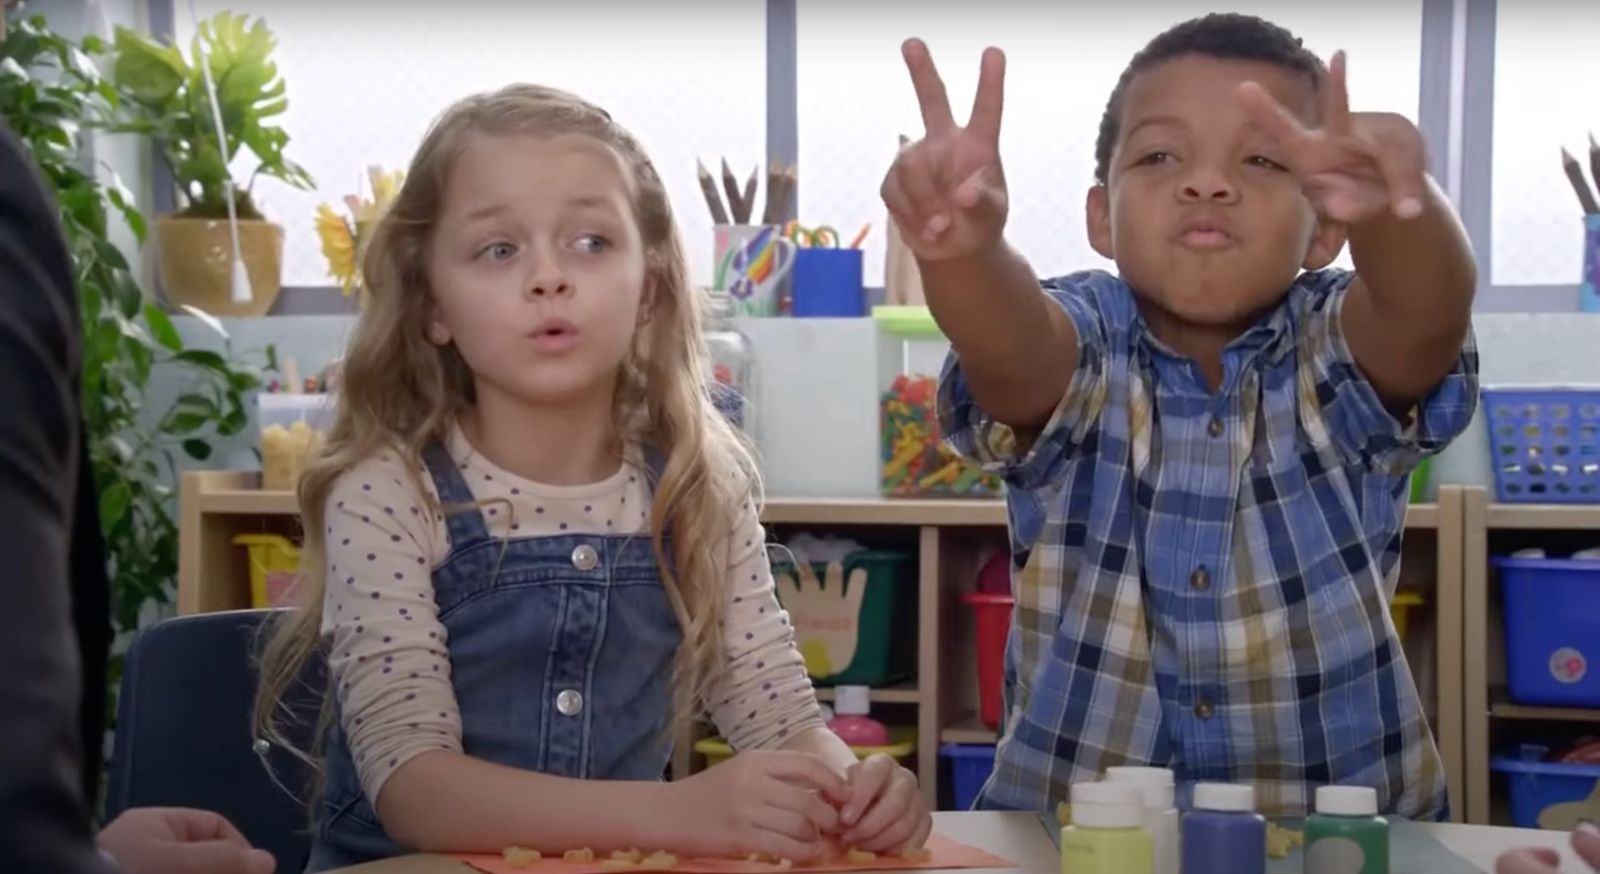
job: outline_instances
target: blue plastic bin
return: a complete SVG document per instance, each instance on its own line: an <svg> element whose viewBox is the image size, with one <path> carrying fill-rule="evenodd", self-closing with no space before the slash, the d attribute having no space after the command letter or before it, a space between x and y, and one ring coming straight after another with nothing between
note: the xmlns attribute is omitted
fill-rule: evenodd
<svg viewBox="0 0 1600 874"><path fill-rule="evenodd" d="M1549 749L1539 745L1523 745L1516 756L1496 756L1491 759L1491 770L1507 775L1509 785L1509 794L1514 825L1521 828L1571 828L1564 820L1569 819L1556 805L1585 801L1600 793L1600 765L1570 764L1541 761Z"/></svg>
<svg viewBox="0 0 1600 874"><path fill-rule="evenodd" d="M940 756L950 762L953 807L957 810L970 810L994 768L996 747L992 745L946 743L940 748Z"/></svg>
<svg viewBox="0 0 1600 874"><path fill-rule="evenodd" d="M1498 571L1503 592L1508 690L1513 701L1523 705L1589 708L1600 707L1600 561L1557 559L1522 559L1501 557L1492 560Z"/></svg>
<svg viewBox="0 0 1600 874"><path fill-rule="evenodd" d="M1600 389L1552 387L1548 388L1484 388L1481 393L1488 422L1490 445L1497 501L1506 503L1600 504Z"/></svg>

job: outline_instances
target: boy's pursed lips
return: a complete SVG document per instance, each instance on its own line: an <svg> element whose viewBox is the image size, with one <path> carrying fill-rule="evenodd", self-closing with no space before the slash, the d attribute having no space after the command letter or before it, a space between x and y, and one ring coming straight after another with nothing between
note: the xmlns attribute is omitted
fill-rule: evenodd
<svg viewBox="0 0 1600 874"><path fill-rule="evenodd" d="M1219 250L1234 247L1238 241L1230 223L1216 211L1208 211L1189 214L1178 225L1175 236L1176 242L1187 248L1209 251Z"/></svg>

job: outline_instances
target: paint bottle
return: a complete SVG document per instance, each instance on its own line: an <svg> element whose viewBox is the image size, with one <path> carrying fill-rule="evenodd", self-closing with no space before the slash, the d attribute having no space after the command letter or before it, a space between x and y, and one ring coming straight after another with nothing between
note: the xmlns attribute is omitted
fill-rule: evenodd
<svg viewBox="0 0 1600 874"><path fill-rule="evenodd" d="M1192 809L1183 817L1181 833L1181 854L1183 874L1264 874L1266 859L1266 820L1254 812L1254 788L1246 785L1203 783L1195 786Z"/></svg>
<svg viewBox="0 0 1600 874"><path fill-rule="evenodd" d="M1120 766L1106 769L1106 781L1115 783L1120 782L1140 786L1143 793L1143 829L1151 835L1154 852L1153 867L1155 874L1179 874L1179 849L1180 819L1175 804L1175 774L1168 768Z"/></svg>
<svg viewBox="0 0 1600 874"><path fill-rule="evenodd" d="M1062 829L1060 845L1062 874L1153 874L1153 845L1151 837L1142 827L1142 791L1138 785L1126 783L1078 783L1071 787L1072 824Z"/></svg>
<svg viewBox="0 0 1600 874"><path fill-rule="evenodd" d="M1390 858L1388 821L1378 814L1377 794L1374 788L1361 786L1324 786L1317 789L1315 796L1316 813L1308 818L1305 825L1305 874L1388 874Z"/></svg>
<svg viewBox="0 0 1600 874"><path fill-rule="evenodd" d="M870 689L865 686L840 686L835 689L834 716L826 725L847 744L853 747L882 747L889 745L889 732L884 724L870 717Z"/></svg>

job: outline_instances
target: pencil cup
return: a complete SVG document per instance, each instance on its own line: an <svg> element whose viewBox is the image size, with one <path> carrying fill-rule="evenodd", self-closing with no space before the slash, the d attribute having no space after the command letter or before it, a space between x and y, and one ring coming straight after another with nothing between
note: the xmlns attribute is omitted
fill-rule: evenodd
<svg viewBox="0 0 1600 874"><path fill-rule="evenodd" d="M1586 312L1600 312L1600 214L1593 214L1585 217L1585 225L1582 274L1580 281L1580 310Z"/></svg>
<svg viewBox="0 0 1600 874"><path fill-rule="evenodd" d="M866 316L862 250L851 248L801 248L796 254L793 275L793 301L792 314L796 317L862 317Z"/></svg>
<svg viewBox="0 0 1600 874"><path fill-rule="evenodd" d="M775 225L719 225L714 228L714 288L727 292L735 315L766 317L779 315L779 303L788 296L797 246L783 236Z"/></svg>

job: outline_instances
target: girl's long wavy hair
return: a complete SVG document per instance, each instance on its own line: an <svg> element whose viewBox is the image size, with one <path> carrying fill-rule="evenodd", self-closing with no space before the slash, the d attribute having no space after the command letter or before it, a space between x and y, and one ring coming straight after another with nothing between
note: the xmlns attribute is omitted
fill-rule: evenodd
<svg viewBox="0 0 1600 874"><path fill-rule="evenodd" d="M637 329L632 352L617 373L613 419L619 444L656 446L667 460L655 489L649 529L664 585L684 637L674 664L672 697L675 721L694 717L704 705L706 689L723 656L722 632L730 530L747 501L759 500L760 482L748 445L716 410L707 389L710 373L701 332L699 299L689 282L681 244L661 178L636 139L598 107L564 91L532 85L517 85L460 100L435 121L416 152L397 198L377 224L361 260L368 298L345 354L335 422L297 487L303 522L301 603L266 630L254 716L256 734L312 764L331 715L331 695L325 697L311 750L300 750L289 739L294 715L284 699L310 660L320 656L325 583L325 504L336 480L361 462L389 450L401 454L421 495L422 450L433 440L443 440L455 416L474 401L473 374L452 346L438 347L426 338L430 296L425 260L452 166L471 136L584 134L612 148L630 171L634 213L644 250L649 318ZM671 531L670 561L663 536Z"/></svg>

